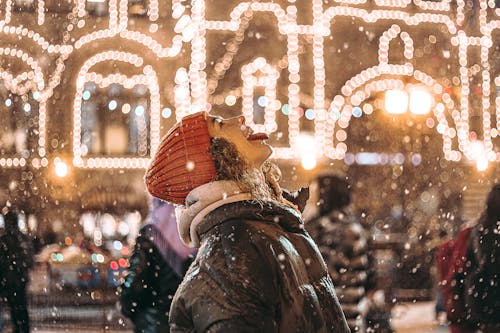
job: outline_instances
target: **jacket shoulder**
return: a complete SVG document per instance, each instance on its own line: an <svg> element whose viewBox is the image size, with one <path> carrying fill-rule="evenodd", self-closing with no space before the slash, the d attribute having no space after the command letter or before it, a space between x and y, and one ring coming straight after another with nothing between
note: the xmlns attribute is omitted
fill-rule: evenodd
<svg viewBox="0 0 500 333"><path fill-rule="evenodd" d="M243 221L237 219L227 221L216 226L205 235L195 261L188 271L174 299L171 315L171 322L182 327L187 325L188 318L198 318L194 324L196 331L205 331L211 324L221 321L230 321L243 316L247 318L253 318L257 321L273 312L278 299L276 278L267 253L255 237L259 231Z"/></svg>

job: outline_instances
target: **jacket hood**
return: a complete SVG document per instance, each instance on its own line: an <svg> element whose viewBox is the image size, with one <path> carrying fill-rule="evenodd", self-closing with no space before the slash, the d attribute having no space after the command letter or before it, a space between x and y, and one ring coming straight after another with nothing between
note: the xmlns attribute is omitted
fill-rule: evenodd
<svg viewBox="0 0 500 333"><path fill-rule="evenodd" d="M199 187L190 192L186 200L186 207L177 207L178 227L180 236L184 243L191 247L198 247L200 241L199 236L206 232L216 225L231 219L236 219L257 220L272 223L278 223L285 229L289 231L304 231L304 224L300 213L292 207L281 204L275 201L265 201L265 202L253 200L250 193L243 193L236 183L231 181L215 181Z"/></svg>

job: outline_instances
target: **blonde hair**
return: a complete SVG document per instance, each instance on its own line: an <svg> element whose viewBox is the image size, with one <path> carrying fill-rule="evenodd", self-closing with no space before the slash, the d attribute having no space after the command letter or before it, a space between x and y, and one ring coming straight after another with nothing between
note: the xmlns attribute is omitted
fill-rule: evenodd
<svg viewBox="0 0 500 333"><path fill-rule="evenodd" d="M261 170L253 167L238 151L235 145L231 142L222 138L211 138L211 152L214 159L216 170L216 180L231 180L237 183L241 190L245 192L249 192L255 200L260 201L276 200L273 192L269 187Z"/></svg>

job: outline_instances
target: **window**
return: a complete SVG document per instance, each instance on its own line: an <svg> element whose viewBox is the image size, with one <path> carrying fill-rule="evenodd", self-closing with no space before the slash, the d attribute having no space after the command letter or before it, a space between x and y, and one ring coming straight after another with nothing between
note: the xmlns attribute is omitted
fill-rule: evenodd
<svg viewBox="0 0 500 333"><path fill-rule="evenodd" d="M86 10L88 11L89 15L98 16L104 16L108 14L108 1L106 0L87 0L86 5Z"/></svg>
<svg viewBox="0 0 500 333"><path fill-rule="evenodd" d="M130 1L129 2L129 13L130 15L139 16L145 16L147 13L147 2L143 0L132 0Z"/></svg>
<svg viewBox="0 0 500 333"><path fill-rule="evenodd" d="M35 7L35 0L16 0L14 1L15 7L15 9L19 11L34 11Z"/></svg>
<svg viewBox="0 0 500 333"><path fill-rule="evenodd" d="M91 155L100 155L117 156L132 155L140 157L148 156L150 148L149 136L150 128L150 112L148 90L145 86L138 85L131 90L124 89L120 84L114 84L104 89L99 89L92 83L88 83L83 93L81 127L82 156Z"/></svg>
<svg viewBox="0 0 500 333"><path fill-rule="evenodd" d="M0 155L7 155L21 154L26 158L30 155L29 138L33 137L37 134L38 124L38 104L33 98L33 94L30 93L22 96L15 95L2 90L2 85L0 84Z"/></svg>

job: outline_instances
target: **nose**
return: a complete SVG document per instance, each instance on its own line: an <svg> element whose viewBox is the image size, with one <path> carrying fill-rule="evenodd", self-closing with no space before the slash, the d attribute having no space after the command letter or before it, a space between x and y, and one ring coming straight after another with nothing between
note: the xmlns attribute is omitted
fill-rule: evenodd
<svg viewBox="0 0 500 333"><path fill-rule="evenodd" d="M237 116L239 117L235 117L239 125L244 125L245 123L245 117L243 116Z"/></svg>

